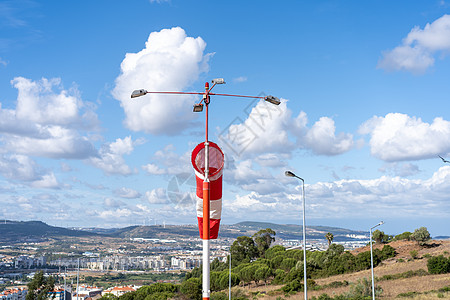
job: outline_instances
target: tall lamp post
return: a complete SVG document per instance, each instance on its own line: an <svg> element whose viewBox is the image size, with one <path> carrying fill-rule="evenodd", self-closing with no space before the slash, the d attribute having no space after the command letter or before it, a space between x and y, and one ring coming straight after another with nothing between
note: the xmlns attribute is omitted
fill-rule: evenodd
<svg viewBox="0 0 450 300"><path fill-rule="evenodd" d="M231 265L232 267L231 260L231 248L230 246L229 261L229 300L231 300Z"/></svg>
<svg viewBox="0 0 450 300"><path fill-rule="evenodd" d="M292 172L290 171L285 171L285 175L289 177L294 177L300 179L302 182L302 192L303 212L303 246L304 266L304 299L307 300L307 281L306 260L306 237L305 216L305 194L304 179L300 177L299 177Z"/></svg>
<svg viewBox="0 0 450 300"><path fill-rule="evenodd" d="M372 299L375 300L375 294L374 277L373 258L373 254L372 239L372 230L377 227L385 223L382 220L381 222L374 226L370 228L370 244L371 262L371 272L372 290Z"/></svg>
<svg viewBox="0 0 450 300"><path fill-rule="evenodd" d="M142 89L132 91L131 98L143 96L147 94L166 94L189 95L202 95L202 100L193 107L193 112L202 112L204 106L206 107L205 114L205 162L205 171L203 185L203 251L202 260L203 264L202 293L202 299L210 299L210 197L209 160L208 120L208 108L211 100L210 95L237 97L262 99L273 104L278 105L281 103L278 98L270 95L265 97L227 94L212 93L211 91L217 84L225 84L225 80L222 78L212 79L212 86L210 87L208 82L205 83L205 92L173 92L149 91Z"/></svg>

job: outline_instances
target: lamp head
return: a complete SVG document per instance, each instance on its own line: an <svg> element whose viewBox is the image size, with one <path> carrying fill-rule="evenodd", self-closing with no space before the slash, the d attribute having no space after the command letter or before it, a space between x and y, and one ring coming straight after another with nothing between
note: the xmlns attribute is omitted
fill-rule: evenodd
<svg viewBox="0 0 450 300"><path fill-rule="evenodd" d="M289 171L285 171L285 176L292 177L296 177L296 176L293 172Z"/></svg>
<svg viewBox="0 0 450 300"><path fill-rule="evenodd" d="M224 79L225 78L215 78L217 79L213 79L212 82L214 84L224 84L226 83Z"/></svg>
<svg viewBox="0 0 450 300"><path fill-rule="evenodd" d="M147 91L144 89L140 89L138 90L134 90L131 95L131 98L134 98L142 96L147 94Z"/></svg>
<svg viewBox="0 0 450 300"><path fill-rule="evenodd" d="M383 225L384 223L384 221L382 221L377 225Z"/></svg>
<svg viewBox="0 0 450 300"><path fill-rule="evenodd" d="M193 112L202 112L203 110L203 104L201 103L197 103L199 104L194 104L193 108Z"/></svg>
<svg viewBox="0 0 450 300"><path fill-rule="evenodd" d="M271 103L275 105L279 105L281 102L277 97L269 95L269 96L264 97L264 100Z"/></svg>

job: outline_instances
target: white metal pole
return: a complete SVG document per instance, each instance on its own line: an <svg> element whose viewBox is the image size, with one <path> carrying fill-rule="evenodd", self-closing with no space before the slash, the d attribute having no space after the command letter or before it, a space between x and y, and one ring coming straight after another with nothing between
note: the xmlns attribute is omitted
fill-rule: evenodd
<svg viewBox="0 0 450 300"><path fill-rule="evenodd" d="M64 300L66 300L66 276L67 268L65 268L64 279Z"/></svg>
<svg viewBox="0 0 450 300"><path fill-rule="evenodd" d="M202 296L203 300L210 299L210 238L209 234L210 224L209 191L209 151L208 128L208 117L209 95L208 96L209 88L209 84L208 81L205 85L205 107L206 105L205 114L206 117L205 122L205 164L203 188L203 257L203 261ZM205 192L207 195L205 198Z"/></svg>
<svg viewBox="0 0 450 300"><path fill-rule="evenodd" d="M300 179L302 180L302 186L303 206L303 244L304 268L304 299L307 300L307 280L306 261L306 234L305 215L305 194L304 181L301 177Z"/></svg>
<svg viewBox="0 0 450 300"><path fill-rule="evenodd" d="M231 246L230 248L229 263L229 300L231 300Z"/></svg>
<svg viewBox="0 0 450 300"><path fill-rule="evenodd" d="M372 299L375 300L375 294L374 277L373 258L373 254L372 237L372 230L377 227L385 223L382 220L381 222L374 226L370 228L370 243L371 261L371 272L372 290Z"/></svg>
<svg viewBox="0 0 450 300"><path fill-rule="evenodd" d="M375 295L374 282L374 278L373 261L373 256L372 239L372 229L374 228L370 228L370 244L371 262L371 272L372 290L372 299L375 300Z"/></svg>
<svg viewBox="0 0 450 300"><path fill-rule="evenodd" d="M77 276L77 283L76 290L77 300L79 300L79 274L80 262L80 258L78 258Z"/></svg>

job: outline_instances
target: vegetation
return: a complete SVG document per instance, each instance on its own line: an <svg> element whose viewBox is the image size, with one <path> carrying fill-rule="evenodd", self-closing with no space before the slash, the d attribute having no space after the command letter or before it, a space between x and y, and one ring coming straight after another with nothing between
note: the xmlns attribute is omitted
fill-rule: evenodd
<svg viewBox="0 0 450 300"><path fill-rule="evenodd" d="M329 232L326 234L325 233L325 238L326 238L328 243L328 247L330 246L334 238L333 234Z"/></svg>
<svg viewBox="0 0 450 300"><path fill-rule="evenodd" d="M55 282L53 277L49 276L50 277L45 277L43 271L37 271L34 276L30 283L28 283L28 292L26 296L26 300L45 300L49 298L48 295L50 291L53 291ZM51 298L53 299L55 297L54 293Z"/></svg>
<svg viewBox="0 0 450 300"><path fill-rule="evenodd" d="M242 289L237 289L236 286L278 284L283 285L277 293L282 293L287 297L303 290L303 268L304 264L303 255L303 250L289 250L279 245L271 246L274 240L275 233L272 229L268 228L259 231L251 237L245 236L239 236L233 243L230 250L232 257L231 284L234 288L232 290L232 299L248 299ZM309 289L315 290L345 286L349 286L348 292L333 298L325 294L313 299L364 299L371 296L371 281L365 278L353 283L336 281L324 286L317 286L315 281L319 278L370 269L370 251L363 252L355 255L345 250L342 245L332 243L332 234L325 236L329 242L328 250L321 252L306 252L307 285ZM187 274L181 284L160 283L142 287L138 291L121 296L119 300L184 299L202 299L202 287L202 266ZM215 259L211 264L211 274L210 278L211 298L217 300L228 299L229 269L229 263ZM450 260L442 256L432 257L428 260L428 273L424 270L410 271L393 275L386 275L377 279L382 281L449 272ZM395 249L387 244L381 249L373 249L374 266L378 265L383 261L396 255ZM419 241L423 235L423 230L419 230L420 235L404 233L394 238L380 231L373 236L377 243L386 243L394 239L407 239L414 236L414 240ZM376 286L375 293L380 296L382 289ZM410 255L417 258L417 253L411 250ZM108 275L104 275L104 280L112 279ZM257 292L249 297L258 298ZM123 280L123 275L119 274L115 276Z"/></svg>
<svg viewBox="0 0 450 300"><path fill-rule="evenodd" d="M428 271L431 274L441 274L450 273L450 258L445 258L442 254L438 256L432 257L428 259L427 263Z"/></svg>
<svg viewBox="0 0 450 300"><path fill-rule="evenodd" d="M413 232L411 236L411 239L418 242L418 243L422 245L426 242L431 239L430 233L428 231L426 227L420 227Z"/></svg>
<svg viewBox="0 0 450 300"><path fill-rule="evenodd" d="M404 233L395 236L393 240L395 241L400 240L408 240L408 242L411 238L412 233L410 232L402 232Z"/></svg>
<svg viewBox="0 0 450 300"><path fill-rule="evenodd" d="M377 229L372 233L372 237L374 241L378 244L387 243L393 239L393 237L389 235L386 235L384 232Z"/></svg>

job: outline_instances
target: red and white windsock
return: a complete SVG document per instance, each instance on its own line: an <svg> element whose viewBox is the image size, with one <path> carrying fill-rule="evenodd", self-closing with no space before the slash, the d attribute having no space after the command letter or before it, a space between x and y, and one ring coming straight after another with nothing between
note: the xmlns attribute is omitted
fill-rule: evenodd
<svg viewBox="0 0 450 300"><path fill-rule="evenodd" d="M220 225L222 205L222 177L224 161L224 154L217 144L209 141L209 173L208 177L210 182L209 186L210 202L210 234L209 239L217 239ZM196 146L192 153L191 161L196 175L196 189L197 203L196 207L200 236L200 238L204 239L203 234L203 184L205 176L205 144L201 143Z"/></svg>

